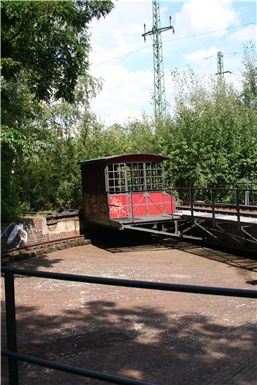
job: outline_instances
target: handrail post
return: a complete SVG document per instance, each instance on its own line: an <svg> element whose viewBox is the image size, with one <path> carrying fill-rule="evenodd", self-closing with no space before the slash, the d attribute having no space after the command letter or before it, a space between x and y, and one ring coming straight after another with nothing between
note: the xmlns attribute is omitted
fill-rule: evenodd
<svg viewBox="0 0 257 385"><path fill-rule="evenodd" d="M240 214L240 206L239 197L240 199L239 194L239 190L240 189L236 188L236 210L237 216L238 230L240 233L241 229Z"/></svg>
<svg viewBox="0 0 257 385"><path fill-rule="evenodd" d="M191 212L191 219L193 223L194 219L194 211L193 213L194 207L194 199L193 194L194 192L192 186L190 186L189 189L190 204Z"/></svg>
<svg viewBox="0 0 257 385"><path fill-rule="evenodd" d="M5 282L5 293L6 315L6 320L7 342L7 349L10 351L17 352L17 347L16 324L16 320L15 301L14 278L14 274L10 272L4 272ZM17 359L12 357L8 357L9 382L9 385L19 385L18 368Z"/></svg>
<svg viewBox="0 0 257 385"><path fill-rule="evenodd" d="M212 213L212 221L213 227L216 227L215 209L215 205L214 196L213 188L211 188L210 191L211 197Z"/></svg>
<svg viewBox="0 0 257 385"><path fill-rule="evenodd" d="M133 198L132 189L130 192L130 198L131 212L131 218L132 222L134 222L134 218L133 205Z"/></svg>
<svg viewBox="0 0 257 385"><path fill-rule="evenodd" d="M245 191L245 203L244 201L245 206L249 206L250 204L250 190L248 189L246 190Z"/></svg>

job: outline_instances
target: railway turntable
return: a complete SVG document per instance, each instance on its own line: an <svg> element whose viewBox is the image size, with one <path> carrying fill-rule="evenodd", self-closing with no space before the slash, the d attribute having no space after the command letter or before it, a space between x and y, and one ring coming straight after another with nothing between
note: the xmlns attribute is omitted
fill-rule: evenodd
<svg viewBox="0 0 257 385"><path fill-rule="evenodd" d="M257 251L257 211L256 200L257 190L243 189L230 192L236 198L234 203L229 206L214 201L215 189L209 188L210 198L209 203L197 200L193 187L188 187L188 200L183 199L184 193L180 189L166 188L164 173L164 161L169 158L161 155L143 153L145 154L131 154L117 155L84 161L80 163L82 178L83 206L83 216L85 228L99 226L103 226L120 230L127 229L174 237L184 239L195 240L212 244L246 250ZM240 202L241 194L245 197L245 202ZM248 198L254 196L253 202ZM220 188L218 196L222 196ZM181 205L182 200L186 201Z"/></svg>

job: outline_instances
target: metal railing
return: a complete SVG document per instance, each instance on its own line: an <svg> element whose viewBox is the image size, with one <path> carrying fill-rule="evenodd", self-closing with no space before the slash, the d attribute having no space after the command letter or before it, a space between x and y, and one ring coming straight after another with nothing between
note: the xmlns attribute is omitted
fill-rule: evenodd
<svg viewBox="0 0 257 385"><path fill-rule="evenodd" d="M101 372L76 367L60 363L54 363L52 361L25 354L17 353L16 309L15 306L15 298L14 275L18 275L59 280L73 282L78 282L105 285L166 291L174 292L192 293L208 295L228 296L250 298L257 298L257 290L243 289L189 285L132 280L100 277L67 274L61 273L37 271L32 270L3 267L2 272L5 283L6 324L7 338L7 350L2 350L2 355L8 357L9 385L19 385L18 361L22 361L57 370L68 373L119 385L154 385L142 381L138 381Z"/></svg>
<svg viewBox="0 0 257 385"><path fill-rule="evenodd" d="M168 187L165 191L172 191L172 193L177 199L178 203L188 203L192 201L196 203L198 202L202 202L211 204L213 200L217 205L222 205L234 207L238 205L243 208L246 207L253 208L257 208L257 189L250 188L218 187L204 187L206 188L195 186L181 187L177 186L170 189Z"/></svg>
<svg viewBox="0 0 257 385"><path fill-rule="evenodd" d="M235 215L239 232L241 228L240 217L248 212L249 215L257 215L257 189L247 188L243 188L213 187L205 188L194 186L188 187L167 187L163 190L158 191L154 190L146 190L134 192L129 190L121 193L114 193L106 192L110 214L110 219L130 219L133 223L137 217L142 218L149 218L160 215L160 221L162 215L172 216L176 210L176 206L185 206L190 210L192 221L194 218L194 210L206 207L210 210L214 228L216 224L216 216L217 210L231 210L231 215Z"/></svg>
<svg viewBox="0 0 257 385"><path fill-rule="evenodd" d="M257 215L257 189L243 188L209 188L193 187L183 188L177 187L172 190L171 194L175 196L177 200L177 207L187 207L191 214L192 222L195 216L195 211L200 210L205 208L210 210L213 227L216 227L216 221L220 210L230 210L232 215L234 215L236 219L238 231L241 231L241 216L246 215Z"/></svg>

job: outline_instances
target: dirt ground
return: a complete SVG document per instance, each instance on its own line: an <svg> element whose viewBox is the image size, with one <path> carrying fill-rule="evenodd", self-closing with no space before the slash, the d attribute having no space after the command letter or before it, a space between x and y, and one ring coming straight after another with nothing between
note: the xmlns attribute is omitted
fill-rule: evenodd
<svg viewBox="0 0 257 385"><path fill-rule="evenodd" d="M257 333L256 326L257 314L256 300L239 298L155 291L51 280L31 277L15 277L15 284L17 315L18 351L59 362L162 385L257 385L256 349L257 341ZM254 289L252 285L257 279L257 273L238 268L179 250L165 248L145 247L111 251L91 245L54 252L43 257L38 257L17 263L17 267L44 271L164 282ZM53 385L104 384L102 382L71 375L25 363L19 363L20 385ZM6 360L3 359L2 384L7 384L6 371ZM4 304L3 306L2 344L5 348ZM2 289L2 302L5 293Z"/></svg>

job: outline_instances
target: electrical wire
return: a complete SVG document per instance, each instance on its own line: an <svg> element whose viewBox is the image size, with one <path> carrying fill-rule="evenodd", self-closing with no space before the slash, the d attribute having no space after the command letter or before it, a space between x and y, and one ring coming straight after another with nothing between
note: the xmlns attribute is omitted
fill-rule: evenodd
<svg viewBox="0 0 257 385"><path fill-rule="evenodd" d="M137 83L150 78L153 78L153 72L152 74L142 78L129 82L122 84L120 84L116 86L104 89L101 90L101 93L104 92L112 90L123 87L127 86L131 84ZM189 64L199 63L197 62L205 60L212 58L217 56L216 55L212 55L207 57L199 59ZM184 64L179 66L175 69L182 68L190 65L188 64Z"/></svg>
<svg viewBox="0 0 257 385"><path fill-rule="evenodd" d="M129 82L112 87L104 89L101 90L101 93L124 87L132 84L137 83L142 81L153 77L153 74L152 74L145 77ZM197 63L201 61L216 57L216 55L212 55L207 57L206 57L190 63L190 65L196 64ZM189 64L184 64L177 67L175 68L177 69L189 66ZM242 75L232 72L230 73L233 75L239 76L241 77Z"/></svg>
<svg viewBox="0 0 257 385"><path fill-rule="evenodd" d="M235 26L233 26L223 29L219 29L207 32L204 32L196 34L183 36L163 41L163 43L171 42L175 42L181 40L192 38L215 33L230 30L247 26L257 24L256 22L248 22L250 23L246 23ZM118 59L134 53L153 46L148 44L143 47L140 47L136 49L129 51L126 53L107 60L99 63L94 64L90 67L94 67L109 63Z"/></svg>

